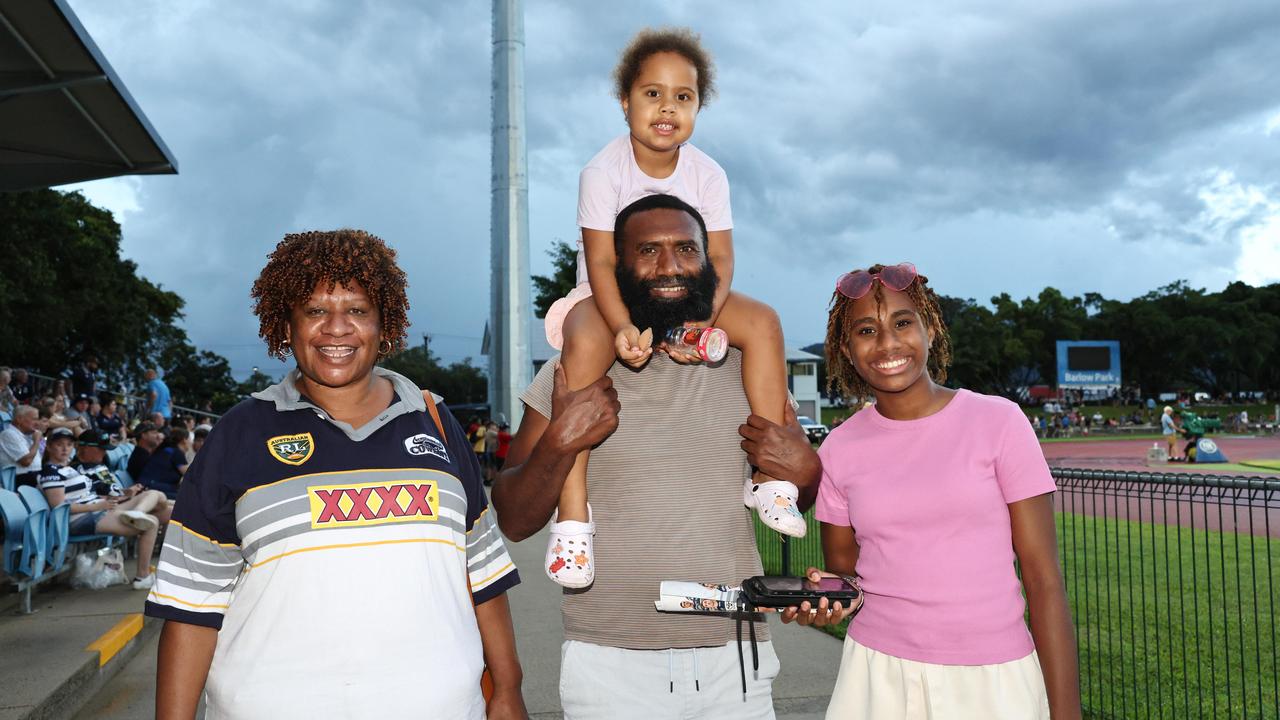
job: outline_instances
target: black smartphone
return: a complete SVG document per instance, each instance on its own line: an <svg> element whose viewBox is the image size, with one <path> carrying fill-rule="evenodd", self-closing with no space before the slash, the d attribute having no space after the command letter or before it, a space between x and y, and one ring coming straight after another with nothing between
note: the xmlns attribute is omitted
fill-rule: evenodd
<svg viewBox="0 0 1280 720"><path fill-rule="evenodd" d="M824 577L815 582L803 577L774 576L754 576L743 582L743 594L754 607L771 607L776 608L796 606L807 600L814 606L825 596L830 606L839 601L844 608L855 606L863 592L855 579L846 576Z"/></svg>

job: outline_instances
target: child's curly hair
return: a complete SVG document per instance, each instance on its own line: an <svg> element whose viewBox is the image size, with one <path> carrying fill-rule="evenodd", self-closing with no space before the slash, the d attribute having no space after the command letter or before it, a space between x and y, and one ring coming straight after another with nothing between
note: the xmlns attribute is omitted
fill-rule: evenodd
<svg viewBox="0 0 1280 720"><path fill-rule="evenodd" d="M854 330L853 324L857 319L852 312L855 301L846 297L836 289L831 298L825 346L827 365L827 389L829 393L834 388L846 399L870 397L874 391L857 372L854 365L846 356L844 350L848 345ZM928 370L934 382L945 383L952 358L951 344L937 295L927 284L928 280L925 275L917 275L905 292L915 306L927 330L933 337L929 351ZM882 282L872 282L872 289L878 308L884 301L884 288ZM877 263L866 270L872 274L879 273L885 266Z"/></svg>
<svg viewBox="0 0 1280 720"><path fill-rule="evenodd" d="M252 287L253 311L260 321L259 335L266 341L269 355L282 359L287 356L282 352L287 345L287 329L293 308L309 298L321 282L328 282L330 288L355 282L361 286L379 312L382 340L390 342L392 352L402 346L406 336L408 303L406 275L396 264L396 253L379 238L362 230L341 229L332 231L311 231L286 235L268 257L268 262Z"/></svg>
<svg viewBox="0 0 1280 720"><path fill-rule="evenodd" d="M690 62L696 70L699 108L706 106L715 93L715 69L710 53L702 46L700 35L685 27L665 27L661 28L645 28L635 35L623 51L613 74L616 95L620 101L627 98L645 60L656 53L669 52L679 54Z"/></svg>

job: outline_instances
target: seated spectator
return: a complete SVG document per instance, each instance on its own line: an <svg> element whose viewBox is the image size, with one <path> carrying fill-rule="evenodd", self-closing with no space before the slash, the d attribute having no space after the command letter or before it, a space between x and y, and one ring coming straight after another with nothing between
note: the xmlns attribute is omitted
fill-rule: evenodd
<svg viewBox="0 0 1280 720"><path fill-rule="evenodd" d="M124 425L124 420L118 413L118 406L114 397L108 396L103 399L100 411L96 418L97 428L106 432L119 440L125 440Z"/></svg>
<svg viewBox="0 0 1280 720"><path fill-rule="evenodd" d="M150 460L152 453L158 449L164 438L163 432L156 426L149 422L140 422L133 432L135 447L127 463L126 470L135 480L139 478Z"/></svg>
<svg viewBox="0 0 1280 720"><path fill-rule="evenodd" d="M88 429L88 422L81 417L70 418L66 416L67 409L61 397L54 395L40 398L35 404L39 412L41 419L45 422L47 429L66 428L77 434Z"/></svg>
<svg viewBox="0 0 1280 720"><path fill-rule="evenodd" d="M9 384L10 389L18 404L30 404L34 395L34 384L25 368L17 368L13 370L13 378Z"/></svg>
<svg viewBox="0 0 1280 720"><path fill-rule="evenodd" d="M161 529L167 524L173 505L160 491L151 491L136 482L125 489L117 476L106 464L106 454L111 445L110 436L100 431L93 431L84 434L78 444L74 469L94 480L94 492L103 497L118 497L126 500L150 491L156 495L154 507L145 511L157 518Z"/></svg>
<svg viewBox="0 0 1280 720"><path fill-rule="evenodd" d="M83 419L85 423L89 423L89 407L91 403L91 396L87 395L76 395L72 401L71 406L62 411L61 416L67 420L79 420ZM90 429L92 428L86 427L82 429Z"/></svg>
<svg viewBox="0 0 1280 720"><path fill-rule="evenodd" d="M170 499L176 499L179 485L188 465L187 452L190 442L186 428L177 427L170 430L169 437L161 447L152 453L140 476L135 479L148 488L161 491Z"/></svg>
<svg viewBox="0 0 1280 720"><path fill-rule="evenodd" d="M197 426L193 432L192 447L192 456L199 452L211 431L211 426L201 424Z"/></svg>
<svg viewBox="0 0 1280 720"><path fill-rule="evenodd" d="M59 413L69 405L67 388L68 384L65 379L58 379L54 381L52 389L49 394L59 404L54 411Z"/></svg>
<svg viewBox="0 0 1280 720"><path fill-rule="evenodd" d="M148 417L149 422L157 428L164 429L169 425L168 420L161 412L152 412Z"/></svg>
<svg viewBox="0 0 1280 720"><path fill-rule="evenodd" d="M0 412L6 413L11 417L19 404L10 386L12 379L12 374L10 368L6 367L0 367Z"/></svg>
<svg viewBox="0 0 1280 720"><path fill-rule="evenodd" d="M70 504L71 535L103 534L138 538L137 571L132 583L133 589L150 589L154 583L150 567L160 519L149 511L159 511L168 520L168 507L161 493L139 489L131 494L101 495L94 488L112 491L111 483L100 483L69 465L74 440L71 432L62 427L51 432L47 449L47 460L40 473L39 486L51 506ZM100 465L111 442L108 434L96 430L89 430L80 435L77 450L83 465L95 461Z"/></svg>
<svg viewBox="0 0 1280 720"><path fill-rule="evenodd" d="M0 432L0 469L16 466L17 484L36 486L42 461L43 433L46 428L37 408L27 405L17 407L10 425Z"/></svg>

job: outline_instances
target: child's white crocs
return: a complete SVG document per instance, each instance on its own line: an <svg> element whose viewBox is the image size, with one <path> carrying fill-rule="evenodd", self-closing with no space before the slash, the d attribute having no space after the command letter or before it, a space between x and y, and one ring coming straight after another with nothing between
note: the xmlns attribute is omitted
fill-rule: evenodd
<svg viewBox="0 0 1280 720"><path fill-rule="evenodd" d="M558 521L558 511L553 515L544 565L548 577L561 586L577 589L590 586L594 580L593 536L595 531L595 526L591 519L591 508L588 503L588 522L574 521L570 520Z"/></svg>
<svg viewBox="0 0 1280 720"><path fill-rule="evenodd" d="M792 482L775 480L758 483L749 478L744 486L744 505L757 509L759 517L765 525L783 534L795 537L805 537L807 530L807 525L797 507L798 489Z"/></svg>

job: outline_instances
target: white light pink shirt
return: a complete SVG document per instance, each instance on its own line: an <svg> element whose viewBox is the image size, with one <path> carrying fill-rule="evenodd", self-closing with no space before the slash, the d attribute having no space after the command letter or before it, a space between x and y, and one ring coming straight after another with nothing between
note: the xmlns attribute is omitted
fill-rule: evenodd
<svg viewBox="0 0 1280 720"><path fill-rule="evenodd" d="M822 523L853 527L860 551L856 569L866 593L865 605L849 624L849 637L872 649L907 660L947 665L985 665L1012 661L1029 655L1035 647L1024 619L1025 604L1014 566L1009 504L1057 489L1031 426L1017 405L1007 400L960 390L940 412L917 420L896 421L885 418L873 407L859 412L831 433L818 452L824 468L815 514Z"/></svg>
<svg viewBox="0 0 1280 720"><path fill-rule="evenodd" d="M728 230L733 228L728 180L724 170L709 156L689 143L681 145L675 170L666 178L653 178L643 173L636 162L629 134L623 134L610 142L582 169L580 176L578 212L578 227L585 229L613 232L616 217L621 210L638 199L655 194L672 195L691 205L701 214L709 232ZM581 236L578 242L578 284L588 282Z"/></svg>

